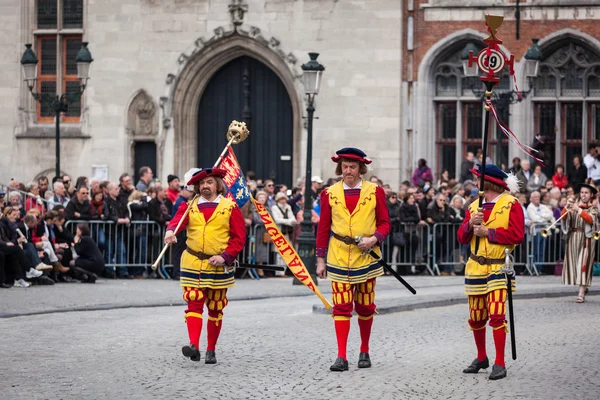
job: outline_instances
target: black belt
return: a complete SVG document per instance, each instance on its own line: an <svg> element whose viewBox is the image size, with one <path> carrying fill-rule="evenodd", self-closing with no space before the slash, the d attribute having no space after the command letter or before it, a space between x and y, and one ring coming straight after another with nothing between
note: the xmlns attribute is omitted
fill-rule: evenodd
<svg viewBox="0 0 600 400"><path fill-rule="evenodd" d="M470 258L475 261L482 265L505 264L505 259L503 258L499 258L495 259L491 258L487 258L482 256L477 256L472 254L471 253Z"/></svg>
<svg viewBox="0 0 600 400"><path fill-rule="evenodd" d="M186 247L186 251L192 255L196 257L201 260L207 260L211 258L212 256L201 252L197 252L193 250L189 247Z"/></svg>
<svg viewBox="0 0 600 400"><path fill-rule="evenodd" d="M333 235L333 237L342 242L348 245L357 244L355 239L354 239L351 237L347 236L343 236L339 235L334 232Z"/></svg>

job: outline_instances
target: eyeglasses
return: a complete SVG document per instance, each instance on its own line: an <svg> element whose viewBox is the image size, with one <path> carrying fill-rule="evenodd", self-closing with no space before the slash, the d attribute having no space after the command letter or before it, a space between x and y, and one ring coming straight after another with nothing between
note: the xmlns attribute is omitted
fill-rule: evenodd
<svg viewBox="0 0 600 400"><path fill-rule="evenodd" d="M392 196L389 198L393 199L397 199L397 196Z"/></svg>
<svg viewBox="0 0 600 400"><path fill-rule="evenodd" d="M68 180L63 181L63 184L68 184L72 181Z"/></svg>
<svg viewBox="0 0 600 400"><path fill-rule="evenodd" d="M265 186L269 187L273 187L275 185L272 184L268 184Z"/></svg>

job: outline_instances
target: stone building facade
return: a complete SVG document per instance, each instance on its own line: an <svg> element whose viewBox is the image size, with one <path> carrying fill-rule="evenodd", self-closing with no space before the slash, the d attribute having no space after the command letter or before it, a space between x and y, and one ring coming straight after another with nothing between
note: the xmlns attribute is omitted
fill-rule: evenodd
<svg viewBox="0 0 600 400"><path fill-rule="evenodd" d="M308 62L308 52L317 52L325 69L314 120L313 174L327 178L333 174L329 156L341 146L360 146L374 159L372 172L394 187L410 176L419 158L425 158L436 174L445 169L456 172L466 152L478 149L484 119L477 79L463 77L461 54L467 43L482 46L485 12L506 17L498 33L503 40L502 50L515 55L516 86L511 77L504 76L496 92L525 91L524 100L497 110L523 142L530 145L536 134L545 137L544 157L550 168L557 163L569 164L574 154L585 154L586 145L600 140L600 6L593 0L81 0L0 0L2 59L0 149L5 161L0 171L0 184L14 177L24 182L41 174L54 176L54 119L50 107L38 105L29 93L19 61L25 44L31 42L40 60L37 89L49 94L78 90L73 58L81 41L87 41L94 58L88 85L80 102L72 102L61 122L61 169L72 176L106 172L113 181L123 172L135 173L140 164L154 165L159 179L172 172L181 175L192 166L211 166L224 146L227 127L232 118L250 122L251 139L235 147L242 166L290 185L304 174L306 154L306 101L301 82L301 64ZM489 154L497 164L507 164L514 156L525 156L491 127ZM544 57L536 80L524 77L524 55L536 37Z"/></svg>
<svg viewBox="0 0 600 400"><path fill-rule="evenodd" d="M516 86L512 78L505 74L495 91L507 93L517 90L526 92L523 100L498 110L501 116L525 144L532 144L537 134L544 138L543 154L547 173L553 173L553 166L561 162L570 168L573 156L587 154L587 144L600 141L600 24L600 3L590 0L406 0L403 9L402 135L401 147L410 149L403 176L409 174L419 158L425 158L436 174L447 168L453 177L466 153L480 148L484 114L480 99L484 86L475 78L466 78L462 71L461 56L468 42L480 47L485 36L484 13L505 16L497 35L503 40L502 50L515 56ZM492 127L488 153L496 164L510 164L513 157L526 158L524 154ZM537 78L530 80L524 76L524 55L532 44L532 39L537 39L543 55Z"/></svg>
<svg viewBox="0 0 600 400"><path fill-rule="evenodd" d="M405 155L401 146L401 68L402 2L393 0L0 0L2 27L0 46L5 56L0 61L1 131L0 152L5 160L0 171L0 183L15 178L25 182L42 174L54 176L55 120L50 106L40 105L30 96L19 61L26 43L32 43L39 61L37 91L59 94L78 91L74 58L81 41L87 42L94 58L87 87L80 102L72 101L61 121L61 170L72 176L92 176L92 166L115 181L122 172L134 173L139 164L152 157L159 179L171 173L182 174L192 166L211 166L219 153L198 156L206 147L222 149L230 120L251 117L255 140L237 153L241 164L253 168L241 155L246 154L259 161L274 157L280 164L261 167L266 175L287 168L290 172L275 178L289 185L304 174L306 149L306 101L301 81L301 64L308 62L308 52L320 52L319 60L326 68L320 93L317 97L314 130L313 174L329 178L334 173L329 156L341 146L361 146L374 160L374 173L388 182L399 183ZM250 94L251 77L271 87L277 99L264 110L259 86ZM239 96L228 88L228 71L242 71ZM270 122L278 107L284 107L287 120ZM283 147L289 146L288 154L280 154Z"/></svg>

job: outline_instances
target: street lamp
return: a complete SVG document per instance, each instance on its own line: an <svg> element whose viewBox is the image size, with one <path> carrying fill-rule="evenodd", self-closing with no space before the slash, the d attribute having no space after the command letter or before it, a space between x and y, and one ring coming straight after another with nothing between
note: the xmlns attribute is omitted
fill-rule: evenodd
<svg viewBox="0 0 600 400"><path fill-rule="evenodd" d="M22 57L21 62L28 87L34 99L42 104L48 105L55 111L56 127L56 162L55 173L57 178L61 175L60 170L60 113L68 111L68 102L78 101L85 89L89 78L89 69L90 65L93 60L89 50L87 42L82 42L82 46L76 57L77 69L77 75L80 82L80 89L79 93L64 93L60 96L46 93L38 93L34 91L37 79L37 67L38 59L31 47L31 44L26 44L26 49Z"/></svg>
<svg viewBox="0 0 600 400"><path fill-rule="evenodd" d="M312 159L312 136L314 108L314 98L319 92L323 72L325 68L317 60L319 53L309 53L310 61L301 66L303 73L302 78L304 90L308 98L307 115L308 119L307 134L307 146L304 197L304 207L303 220L301 224L301 232L298 239L298 252L306 267L316 284L318 284L316 277L316 263L315 256L316 240L313 232L312 215L311 180L312 173L311 169ZM294 279L293 284L302 284L296 279Z"/></svg>

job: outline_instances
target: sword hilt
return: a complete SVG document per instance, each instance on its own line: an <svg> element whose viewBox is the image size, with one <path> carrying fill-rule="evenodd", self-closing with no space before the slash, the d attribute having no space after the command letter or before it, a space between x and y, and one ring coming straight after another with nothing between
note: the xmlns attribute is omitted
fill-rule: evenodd
<svg viewBox="0 0 600 400"><path fill-rule="evenodd" d="M508 276L515 276L514 263L514 256L511 254L509 249L505 249L505 262L504 266L500 269L500 272L505 274Z"/></svg>

